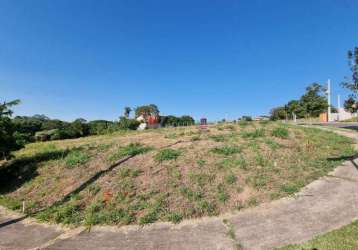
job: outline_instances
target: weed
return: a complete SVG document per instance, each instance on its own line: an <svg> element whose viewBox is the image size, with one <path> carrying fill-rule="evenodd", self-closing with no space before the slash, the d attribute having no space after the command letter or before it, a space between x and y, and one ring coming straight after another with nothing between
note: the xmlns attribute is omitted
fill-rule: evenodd
<svg viewBox="0 0 358 250"><path fill-rule="evenodd" d="M159 151L159 153L154 156L154 160L158 162L161 162L171 160L175 160L181 155L181 151L172 149L167 148L169 149L163 149Z"/></svg>
<svg viewBox="0 0 358 250"><path fill-rule="evenodd" d="M180 222L181 220L182 222L183 216L181 213L177 212L172 212L168 214L167 217L168 221L169 221L176 224Z"/></svg>
<svg viewBox="0 0 358 250"><path fill-rule="evenodd" d="M201 159L196 161L198 162L197 163L200 168L204 167L206 163L206 161Z"/></svg>
<svg viewBox="0 0 358 250"><path fill-rule="evenodd" d="M298 185L292 184L286 184L282 186L281 186L280 190L285 193L289 194L293 194L298 192L300 188Z"/></svg>
<svg viewBox="0 0 358 250"><path fill-rule="evenodd" d="M210 202L205 200L203 200L199 202L198 203L199 212L202 214L208 213L206 214L210 215L216 215L217 213L217 208L215 204L215 203Z"/></svg>
<svg viewBox="0 0 358 250"><path fill-rule="evenodd" d="M214 153L228 156L229 155L240 153L242 151L241 147L235 146L224 146L220 147L216 147L211 150Z"/></svg>
<svg viewBox="0 0 358 250"><path fill-rule="evenodd" d="M234 184L235 182L236 184L237 179L236 175L235 175L232 173L231 173L225 176L225 182L230 185Z"/></svg>
<svg viewBox="0 0 358 250"><path fill-rule="evenodd" d="M119 175L122 179L123 178L130 176L130 171L131 173L130 169L126 168L122 168L121 170L120 168Z"/></svg>
<svg viewBox="0 0 358 250"><path fill-rule="evenodd" d="M225 191L224 186L225 185L219 184L217 188L217 197L220 202L225 203L230 198L229 196Z"/></svg>
<svg viewBox="0 0 358 250"><path fill-rule="evenodd" d="M241 132L241 136L244 138L249 138L253 139L255 138L264 137L265 135L265 130L263 129L255 129L255 130L251 132L247 131L245 131Z"/></svg>
<svg viewBox="0 0 358 250"><path fill-rule="evenodd" d="M251 207L257 206L259 204L258 200L254 197L251 197L248 201L248 206Z"/></svg>
<svg viewBox="0 0 358 250"><path fill-rule="evenodd" d="M147 152L152 150L154 148L145 146L139 143L130 143L129 145L122 147L121 147L113 154L108 158L111 161L115 161L127 156L133 156L146 153Z"/></svg>
<svg viewBox="0 0 358 250"><path fill-rule="evenodd" d="M66 156L64 160L65 160L66 167L71 168L78 167L76 166L82 165L89 161L90 158L88 154L79 149L74 149L76 150L73 150Z"/></svg>
<svg viewBox="0 0 358 250"><path fill-rule="evenodd" d="M208 137L216 142L224 142L228 140L228 136L226 135L212 135Z"/></svg>
<svg viewBox="0 0 358 250"><path fill-rule="evenodd" d="M287 128L279 127L277 128L275 128L272 132L272 136L274 136L280 138L285 139L289 137L289 132Z"/></svg>
<svg viewBox="0 0 358 250"><path fill-rule="evenodd" d="M199 135L194 135L196 136L191 137L191 141L194 142L195 141L199 141L201 139Z"/></svg>

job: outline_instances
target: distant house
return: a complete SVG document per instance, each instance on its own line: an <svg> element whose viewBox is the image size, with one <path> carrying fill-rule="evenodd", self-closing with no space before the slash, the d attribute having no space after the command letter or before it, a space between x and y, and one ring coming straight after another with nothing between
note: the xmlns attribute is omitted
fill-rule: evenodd
<svg viewBox="0 0 358 250"><path fill-rule="evenodd" d="M253 119L253 120L258 121L270 120L270 117L265 115L260 115L262 116L258 116Z"/></svg>

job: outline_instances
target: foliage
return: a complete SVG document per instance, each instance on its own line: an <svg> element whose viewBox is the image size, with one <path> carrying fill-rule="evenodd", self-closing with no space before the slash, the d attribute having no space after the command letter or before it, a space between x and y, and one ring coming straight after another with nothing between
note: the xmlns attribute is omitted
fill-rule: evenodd
<svg viewBox="0 0 358 250"><path fill-rule="evenodd" d="M132 110L130 107L125 107L124 110L124 116L125 118L129 118L129 116Z"/></svg>
<svg viewBox="0 0 358 250"><path fill-rule="evenodd" d="M272 131L272 135L276 137L285 139L288 138L289 134L289 132L287 128L279 127L277 128L276 128Z"/></svg>
<svg viewBox="0 0 358 250"><path fill-rule="evenodd" d="M265 130L261 128L262 129L256 129L253 131L243 131L241 134L242 137L245 138L252 138L252 139L260 137L264 137L265 135Z"/></svg>
<svg viewBox="0 0 358 250"><path fill-rule="evenodd" d="M182 153L178 150L176 150L168 148L167 149L163 149L158 152L159 153L155 155L154 160L158 162L161 162L171 160L176 160L181 154Z"/></svg>
<svg viewBox="0 0 358 250"><path fill-rule="evenodd" d="M119 129L130 130L136 130L140 124L140 122L135 119L129 119L126 117L120 117L120 119L118 125Z"/></svg>
<svg viewBox="0 0 358 250"><path fill-rule="evenodd" d="M135 108L135 117L144 116L142 117L154 116L158 116L160 112L158 108L155 104L148 104L150 105L145 105Z"/></svg>
<svg viewBox="0 0 358 250"><path fill-rule="evenodd" d="M89 133L92 135L98 135L105 134L111 132L115 130L115 126L114 122L103 120L93 120L95 121L91 121L88 123L89 129Z"/></svg>
<svg viewBox="0 0 358 250"><path fill-rule="evenodd" d="M241 147L235 146L223 146L221 147L216 147L211 150L213 153L220 154L228 156L229 155L240 153L242 151Z"/></svg>
<svg viewBox="0 0 358 250"><path fill-rule="evenodd" d="M131 143L126 146L121 147L113 154L109 157L109 160L114 161L114 160L118 160L124 157L129 156L133 156L146 153L147 152L153 149L150 147L145 146L139 143Z"/></svg>
<svg viewBox="0 0 358 250"><path fill-rule="evenodd" d="M355 99L354 95L350 95L348 99L346 101L345 99L344 106L345 110L346 110L352 113L357 112L358 108L357 100Z"/></svg>
<svg viewBox="0 0 358 250"><path fill-rule="evenodd" d="M250 116L242 116L241 120L244 121L252 121L252 117Z"/></svg>
<svg viewBox="0 0 358 250"><path fill-rule="evenodd" d="M85 164L90 158L88 154L87 153L80 149L74 149L68 154L67 155L64 160L67 167L70 168L77 167L77 166Z"/></svg>
<svg viewBox="0 0 358 250"><path fill-rule="evenodd" d="M340 84L344 87L348 89L354 93L356 96L358 93L358 47L356 47L352 50L349 50L348 53L348 64L352 75L349 77L345 77L345 80Z"/></svg>
<svg viewBox="0 0 358 250"><path fill-rule="evenodd" d="M190 126L195 124L195 120L190 116L186 115L179 117L174 116L170 115L171 116L165 116L161 117L161 122L162 126L175 126L173 127L182 126Z"/></svg>
<svg viewBox="0 0 358 250"><path fill-rule="evenodd" d="M299 100L292 100L283 106L278 107L274 108L270 111L271 116L271 120L282 120L288 118L292 118L293 114L295 114L297 118L310 117L318 117L320 113L324 112L328 107L327 99L324 94L325 90L319 83L313 83L307 87L305 94L301 96Z"/></svg>
<svg viewBox="0 0 358 250"><path fill-rule="evenodd" d="M0 160L5 159L9 156L11 151L21 148L21 144L18 143L18 137L15 136L16 127L15 125L10 118L13 113L13 112L10 108L15 105L19 104L21 102L18 100L13 100L15 101L5 102L0 105Z"/></svg>
<svg viewBox="0 0 358 250"><path fill-rule="evenodd" d="M287 113L287 109L286 111L285 107L278 107L271 109L270 114L270 116L271 114L270 119L275 121L276 120L282 120L286 119Z"/></svg>

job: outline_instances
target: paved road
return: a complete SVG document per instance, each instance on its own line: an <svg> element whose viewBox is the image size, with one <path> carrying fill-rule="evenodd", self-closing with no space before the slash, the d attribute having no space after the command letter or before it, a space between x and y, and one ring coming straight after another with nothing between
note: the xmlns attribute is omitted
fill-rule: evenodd
<svg viewBox="0 0 358 250"><path fill-rule="evenodd" d="M332 230L347 224L358 217L358 160L352 160L345 163L327 176L316 181L305 187L297 196L283 199L233 214L229 214L224 216L190 221L186 221L178 225L173 225L166 223L158 223L144 227L131 226L119 228L113 227L93 227L90 232L83 228L71 229L42 225L27 219L21 219L18 215L10 214L6 209L0 209L0 249L89 249L173 249L235 249L239 244L245 249L269 249L285 245L289 243L297 243L310 239L315 236ZM358 141L358 133L351 131L340 131L336 132L351 137ZM235 237L229 236L230 227L235 233Z"/></svg>

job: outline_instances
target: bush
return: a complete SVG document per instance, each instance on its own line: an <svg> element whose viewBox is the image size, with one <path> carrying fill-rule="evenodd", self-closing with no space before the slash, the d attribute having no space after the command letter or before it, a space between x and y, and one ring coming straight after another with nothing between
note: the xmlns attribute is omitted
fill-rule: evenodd
<svg viewBox="0 0 358 250"><path fill-rule="evenodd" d="M241 134L243 138L253 138L264 137L265 135L265 130L263 129L256 129L255 131L251 132L249 132L243 131Z"/></svg>
<svg viewBox="0 0 358 250"><path fill-rule="evenodd" d="M272 132L272 135L279 138L285 139L289 137L289 132L287 128L277 127L279 128L275 128Z"/></svg>
<svg viewBox="0 0 358 250"><path fill-rule="evenodd" d="M171 160L175 160L180 156L181 152L179 150L169 149L162 149L156 156L155 154L154 160L158 162L161 162Z"/></svg>
<svg viewBox="0 0 358 250"><path fill-rule="evenodd" d="M121 129L136 130L140 124L140 122L135 119L129 119L125 117L120 117L120 122L119 120L118 127Z"/></svg>
<svg viewBox="0 0 358 250"><path fill-rule="evenodd" d="M22 146L18 144L14 135L15 131L15 127L10 118L6 117L0 117L0 160L5 158L10 155L10 152L18 149Z"/></svg>

